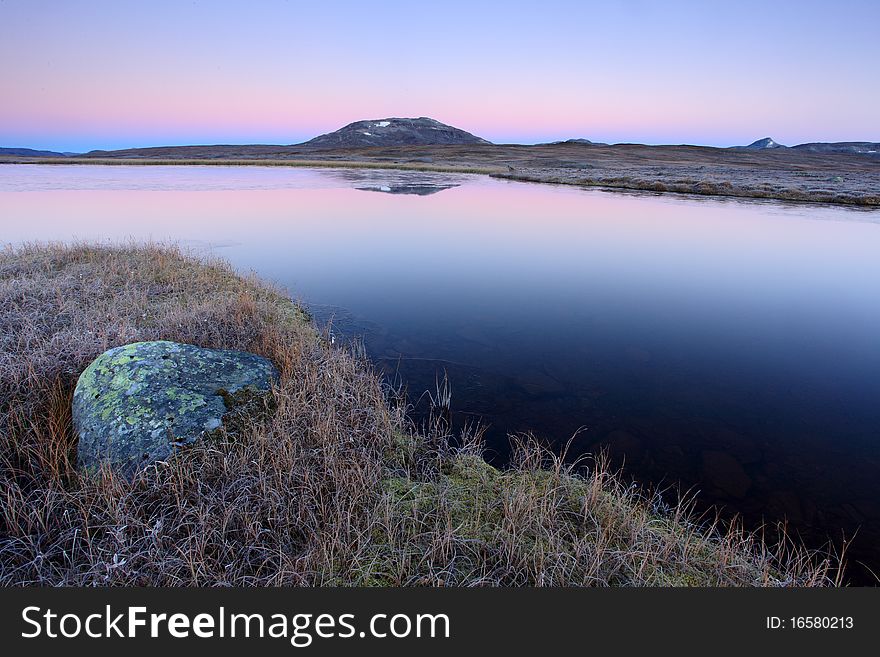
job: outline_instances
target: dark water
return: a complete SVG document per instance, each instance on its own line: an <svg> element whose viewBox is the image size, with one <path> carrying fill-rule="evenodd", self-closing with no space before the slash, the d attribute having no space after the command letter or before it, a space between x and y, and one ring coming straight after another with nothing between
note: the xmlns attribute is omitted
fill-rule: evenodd
<svg viewBox="0 0 880 657"><path fill-rule="evenodd" d="M207 167L49 167L0 165L0 241L166 239L214 252L286 286L342 337L363 335L369 354L389 375L405 382L413 399L447 374L452 387L452 409L457 422L482 420L491 456L500 463L507 457L507 433L529 431L559 446L574 435L572 454L606 448L638 480L700 490L702 500L741 514L751 523L784 518L813 545L858 533L849 557L875 568L880 558L880 213L819 207L622 194L506 182L477 177L389 172ZM865 571L853 562L856 581L865 581Z"/></svg>

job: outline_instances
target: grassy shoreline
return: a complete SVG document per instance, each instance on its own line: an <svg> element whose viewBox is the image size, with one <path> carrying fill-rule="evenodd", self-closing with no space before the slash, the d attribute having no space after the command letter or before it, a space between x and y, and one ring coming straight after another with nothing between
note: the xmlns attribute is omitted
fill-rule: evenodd
<svg viewBox="0 0 880 657"><path fill-rule="evenodd" d="M567 185L616 191L636 191L679 194L707 197L770 200L860 208L869 210L880 209L880 166L873 171L869 161L867 172L860 170L848 175L858 181L853 188L838 189L844 181L842 176L826 176L799 165L789 170L737 170L722 166L720 173L705 169L704 165L692 164L682 167L677 162L657 161L655 167L643 172L641 165L616 164L610 169L598 168L586 161L582 155L570 160L521 159L513 149L508 158L452 157L449 162L397 161L393 155L405 160L407 153L394 152L388 157L359 153L354 155L361 159L346 159L332 154L321 159L296 155L283 158L261 157L250 158L234 157L200 158L150 156L146 157L83 157L52 158L0 156L0 164L144 166L256 166L310 168L381 169L488 175L495 178L542 184Z"/></svg>
<svg viewBox="0 0 880 657"><path fill-rule="evenodd" d="M441 414L428 427L415 428L364 357L323 341L304 310L258 279L241 277L222 261L205 261L163 246L29 245L0 251L0 554L0 585L120 585L641 586L817 586L839 584L837 564L825 555L810 553L788 540L772 546L759 535L715 522L697 522L687 501L671 506L627 484L598 461L577 469L526 436L517 437L511 468L499 471L482 460L478 436L451 436ZM70 428L70 398L77 376L94 357L111 346L148 339L169 339L208 347L243 349L269 357L281 370L274 415L238 428L237 436L197 444L127 480L107 470L85 476L74 467L75 439Z"/></svg>

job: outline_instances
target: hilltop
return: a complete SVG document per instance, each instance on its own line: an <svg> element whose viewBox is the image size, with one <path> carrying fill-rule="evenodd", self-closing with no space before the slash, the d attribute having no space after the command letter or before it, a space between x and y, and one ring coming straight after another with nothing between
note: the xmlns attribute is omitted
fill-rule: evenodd
<svg viewBox="0 0 880 657"><path fill-rule="evenodd" d="M739 146L734 148L746 150L756 150L787 149L809 153L826 154L880 155L880 143L874 142L818 142L804 143L789 147L774 141L770 136L753 142L746 146Z"/></svg>
<svg viewBox="0 0 880 657"><path fill-rule="evenodd" d="M311 148L352 148L381 146L432 145L490 144L490 142L463 130L426 117L417 118L392 118L358 121L347 125L333 132L321 135L300 145Z"/></svg>
<svg viewBox="0 0 880 657"><path fill-rule="evenodd" d="M769 137L767 137L755 141L748 145L739 148L754 150L774 149L781 148L787 148L787 146L780 144Z"/></svg>

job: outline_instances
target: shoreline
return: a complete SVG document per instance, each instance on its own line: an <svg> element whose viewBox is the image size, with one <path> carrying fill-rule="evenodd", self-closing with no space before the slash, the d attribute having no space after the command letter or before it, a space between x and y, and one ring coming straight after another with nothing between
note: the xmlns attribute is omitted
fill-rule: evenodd
<svg viewBox="0 0 880 657"><path fill-rule="evenodd" d="M757 161L754 153L714 153L717 149L690 147L630 147L625 145L612 147L557 148L549 149L539 146L495 147L479 152L422 147L386 149L379 153L357 151L304 153L296 152L284 157L188 157L166 156L44 158L40 157L0 156L1 164L140 166L246 166L397 170L484 175L498 179L619 191L684 194L691 196L766 200L838 206L871 210L880 209L880 159L847 155L802 156L788 163L777 154L770 154L762 161ZM643 159L640 149L660 149L657 159L630 165L633 154ZM747 159L747 165L737 168L718 158ZM522 156L522 149L533 149L538 157ZM608 161L610 152L612 161L596 164L597 155ZM425 154L438 155L444 160L435 162ZM706 157L720 161L702 163ZM849 171L836 171L849 166Z"/></svg>
<svg viewBox="0 0 880 657"><path fill-rule="evenodd" d="M842 584L842 562L829 553L807 550L781 526L779 540L695 515L690 499L660 505L656 496L628 484L600 458L579 469L530 439L517 439L518 457L504 470L486 463L478 434L454 436L441 415L420 429L407 418L405 406L392 400L368 359L321 340L306 311L260 278L239 276L224 260L190 257L175 247L80 245L32 245L0 252L0 282L15 282L0 289L0 325L21 327L0 335L0 360L8 383L0 392L0 450L0 492L9 503L4 513L8 536L0 536L0 585L153 586L832 586ZM234 431L202 439L128 479L106 468L90 474L76 466L77 437L71 430L71 395L80 373L107 347L161 339L209 348L248 351L270 359L280 372L270 414L237 421ZM26 306L12 302L24 289L30 301ZM112 554L122 555L111 571L105 565ZM182 560L179 545L191 546Z"/></svg>

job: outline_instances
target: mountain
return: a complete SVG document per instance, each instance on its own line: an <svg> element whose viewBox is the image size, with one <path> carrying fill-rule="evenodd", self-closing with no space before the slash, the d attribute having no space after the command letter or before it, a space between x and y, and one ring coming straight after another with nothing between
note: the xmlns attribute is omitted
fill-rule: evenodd
<svg viewBox="0 0 880 657"><path fill-rule="evenodd" d="M739 147L740 148L754 150L774 149L781 148L787 148L787 147L774 141L771 137L765 137L767 138L760 139L752 143L747 146Z"/></svg>
<svg viewBox="0 0 880 657"><path fill-rule="evenodd" d="M426 117L418 118L391 118L360 121L349 124L336 131L319 136L300 145L308 148L323 149L402 146L409 145L440 145L489 144L489 142L465 131Z"/></svg>
<svg viewBox="0 0 880 657"><path fill-rule="evenodd" d="M20 148L0 147L0 155L24 156L29 157L65 157L67 154L59 152L40 150L36 150L27 148Z"/></svg>
<svg viewBox="0 0 880 657"><path fill-rule="evenodd" d="M836 142L834 143L807 143L798 145L791 148L802 151L814 153L844 153L857 154L880 155L880 143L874 142Z"/></svg>
<svg viewBox="0 0 880 657"><path fill-rule="evenodd" d="M880 143L872 142L822 142L806 143L788 147L776 142L771 138L767 137L756 141L747 146L733 147L738 149L755 150L780 149L788 149L802 152L824 154L857 154L880 155Z"/></svg>

